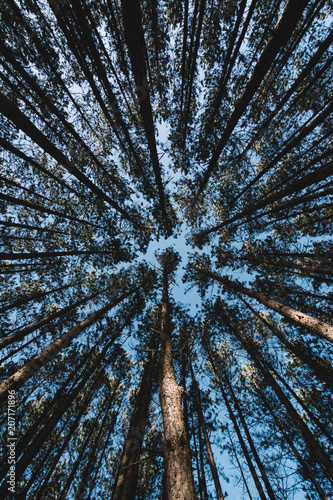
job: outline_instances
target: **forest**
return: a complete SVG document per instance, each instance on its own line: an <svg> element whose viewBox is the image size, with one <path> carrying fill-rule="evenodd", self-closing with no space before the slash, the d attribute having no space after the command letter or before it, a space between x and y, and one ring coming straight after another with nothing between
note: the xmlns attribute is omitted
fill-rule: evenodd
<svg viewBox="0 0 333 500"><path fill-rule="evenodd" d="M5 0L0 5L0 218L1 238L0 261L0 369L1 429L0 498L26 500L333 500L333 245L333 3L325 0Z"/></svg>

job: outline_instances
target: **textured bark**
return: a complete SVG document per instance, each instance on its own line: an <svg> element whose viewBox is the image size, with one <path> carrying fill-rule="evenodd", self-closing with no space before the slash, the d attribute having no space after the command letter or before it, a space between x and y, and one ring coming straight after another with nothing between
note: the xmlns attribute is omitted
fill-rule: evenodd
<svg viewBox="0 0 333 500"><path fill-rule="evenodd" d="M208 456L208 462L210 466L212 474L216 492L216 496L217 500L224 500L224 499L216 465L207 430L202 409L201 400L199 389L194 374L190 358L188 358L195 394L197 407L198 416L203 433Z"/></svg>
<svg viewBox="0 0 333 500"><path fill-rule="evenodd" d="M244 294L257 300L261 303L298 325L306 328L315 334L333 343L333 326L332 326L309 315L301 312L289 306L268 297L260 292L247 288L240 284L232 281L227 278L223 278L210 271L197 269L198 272L210 277L226 286L230 289Z"/></svg>
<svg viewBox="0 0 333 500"><path fill-rule="evenodd" d="M156 356L149 353L144 370L140 387L136 400L135 406L131 417L129 429L125 443L115 487L114 500L134 500L137 486L139 468L138 463L140 457L145 428L147 421L149 406L151 399L152 391L153 375Z"/></svg>
<svg viewBox="0 0 333 500"><path fill-rule="evenodd" d="M168 280L168 271L164 268L163 277L163 286L160 342L161 346L160 365L160 400L163 420L164 434L164 449L166 496L167 500L183 499L190 500L195 500L196 497L191 465L191 458L190 449L185 426L182 405L182 400L183 390L177 383L175 377L172 358L171 335L171 329L169 313Z"/></svg>

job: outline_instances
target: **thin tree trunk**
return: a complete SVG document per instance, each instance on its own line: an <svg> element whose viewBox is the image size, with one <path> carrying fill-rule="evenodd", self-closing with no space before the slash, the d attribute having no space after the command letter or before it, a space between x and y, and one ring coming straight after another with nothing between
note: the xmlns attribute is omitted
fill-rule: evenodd
<svg viewBox="0 0 333 500"><path fill-rule="evenodd" d="M21 340L31 333L52 321L53 320L66 314L72 310L100 295L110 289L110 287L108 287L78 301L55 312L22 329L17 331L11 335L1 340L0 341L0 350L5 347L13 343Z"/></svg>
<svg viewBox="0 0 333 500"><path fill-rule="evenodd" d="M84 281L79 282L79 281L72 283L55 288L45 292L46 291L39 292L17 299L16 301L1 307L0 309L0 313L4 313L8 310L19 307L33 300L36 300L40 298L44 298L46 296L56 292L65 290L72 287L76 285L83 285Z"/></svg>
<svg viewBox="0 0 333 500"><path fill-rule="evenodd" d="M39 212L55 215L63 219L72 221L98 228L99 227L94 224L87 221L68 214L63 213L40 204L35 203L2 193L0 193L0 199L7 202L12 205L18 205L33 209Z"/></svg>
<svg viewBox="0 0 333 500"><path fill-rule="evenodd" d="M239 339L244 348L251 356L266 382L271 386L277 397L288 413L299 431L303 437L304 441L310 450L327 473L329 478L333 478L333 464L329 457L306 424L295 409L293 405L284 393L273 377L266 368L258 356L255 347L251 345L251 340L248 336L247 340L231 325L228 319L224 315L224 320L228 326L232 334Z"/></svg>
<svg viewBox="0 0 333 500"><path fill-rule="evenodd" d="M161 212L167 225L168 217L166 211L165 196L157 150L152 109L147 81L146 60L145 61L146 47L141 17L140 0L121 0L124 29L125 37L134 78L139 102L140 111L143 121L152 163L156 184L158 189Z"/></svg>
<svg viewBox="0 0 333 500"><path fill-rule="evenodd" d="M309 468L307 464L298 451L294 444L292 439L286 430L281 421L277 416L275 412L272 410L265 397L261 392L258 395L261 400L262 400L264 405L267 409L273 418L275 422L283 436L290 447L294 455L303 469L305 476L307 476L314 486L318 493L320 498L323 500L328 500L324 492L316 479Z"/></svg>
<svg viewBox="0 0 333 500"><path fill-rule="evenodd" d="M224 499L216 465L207 430L202 409L201 400L199 389L194 374L191 361L188 355L188 360L191 372L192 380L194 388L197 407L198 416L203 433L205 445L207 450L208 458L208 462L210 466L214 482L216 492L216 496L217 500L224 500Z"/></svg>
<svg viewBox="0 0 333 500"><path fill-rule="evenodd" d="M56 454L52 460L51 466L48 471L41 486L37 491L37 495L41 498L45 497L45 490L48 484L54 470L65 450L78 426L83 414L90 403L94 395L96 390L96 386L100 378L97 376L91 388L90 386L87 396L81 405L80 409L76 417L72 423L62 444L60 448L58 448Z"/></svg>
<svg viewBox="0 0 333 500"><path fill-rule="evenodd" d="M206 479L205 472L205 465L204 460L203 445L201 431L200 419L198 422L198 430L199 452L200 460L201 476L202 480L203 494L204 500L208 500L208 496Z"/></svg>
<svg viewBox="0 0 333 500"><path fill-rule="evenodd" d="M119 471L116 481L114 500L134 500L137 486L139 468L138 461L140 457L145 428L147 424L149 405L151 400L155 361L156 356L149 353L144 370L139 391L137 395L135 406L131 417L129 429L126 440L124 445L122 457L120 462Z"/></svg>
<svg viewBox="0 0 333 500"><path fill-rule="evenodd" d="M252 496L246 479L244 475L243 469L239 461L237 452L235 447L233 443L232 437L230 433L228 426L227 429L229 440L231 447L232 450L235 456L236 461L239 469L245 486L249 499L250 500L252 500Z"/></svg>
<svg viewBox="0 0 333 500"><path fill-rule="evenodd" d="M220 155L230 136L249 103L261 84L276 56L289 39L309 1L310 0L288 0L288 1L262 53L242 94L236 103L235 108L224 130L207 168L203 176L197 193L195 199L197 200L199 195L203 192L212 173L218 161Z"/></svg>
<svg viewBox="0 0 333 500"><path fill-rule="evenodd" d="M58 258L56 257L69 256L89 255L100 254L110 254L110 250L101 251L103 250L97 250L79 251L73 250L72 251L68 251L34 252L22 252L20 253L16 252L5 253L0 253L0 260L13 260L34 259L51 257Z"/></svg>
<svg viewBox="0 0 333 500"><path fill-rule="evenodd" d="M212 357L208 347L204 346L207 354L215 376L216 381L220 389L221 393L226 405L229 416L232 422L242 449L243 453L248 465L253 479L259 495L261 500L267 500L255 468L249 453L241 432L235 415L232 409L225 390L221 381L217 373L215 365Z"/></svg>
<svg viewBox="0 0 333 500"><path fill-rule="evenodd" d="M49 232L71 236L71 233L57 229L47 228L40 226L34 226L26 224L16 223L15 223L11 221L4 221L0 220L0 225L3 225L7 227L16 227L22 229L27 229L45 232Z"/></svg>
<svg viewBox="0 0 333 500"><path fill-rule="evenodd" d="M273 326L263 317L255 311L252 307L243 297L239 296L240 299L263 324L276 336L285 347L308 366L315 374L319 379L324 381L332 390L333 388L333 375L332 371L323 364L320 363L320 359L316 359L315 355L310 355L305 352L298 346L288 340L282 333L279 329Z"/></svg>
<svg viewBox="0 0 333 500"><path fill-rule="evenodd" d="M72 175L87 187L100 199L104 200L127 220L137 227L140 227L140 224L97 186L69 160L30 120L18 107L9 100L5 94L0 93L0 110L11 122L25 133L40 147L57 161Z"/></svg>

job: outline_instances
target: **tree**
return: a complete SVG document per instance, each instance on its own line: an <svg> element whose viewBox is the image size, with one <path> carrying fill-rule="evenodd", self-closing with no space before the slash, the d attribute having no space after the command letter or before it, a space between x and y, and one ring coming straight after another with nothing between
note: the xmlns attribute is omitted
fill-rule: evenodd
<svg viewBox="0 0 333 500"><path fill-rule="evenodd" d="M288 499L302 492L306 499L332 497L332 364L333 204L332 103L333 55L332 6L327 0L241 1L157 0L6 0L1 4L0 79L0 229L1 326L0 345L1 442L6 453L0 472L1 498L195 499L253 498ZM189 306L179 294L183 285L195 297Z"/></svg>

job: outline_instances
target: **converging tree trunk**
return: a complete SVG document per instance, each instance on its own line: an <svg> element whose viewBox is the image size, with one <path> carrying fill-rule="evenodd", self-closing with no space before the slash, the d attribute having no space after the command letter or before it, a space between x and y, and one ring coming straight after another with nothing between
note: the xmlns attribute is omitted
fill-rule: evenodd
<svg viewBox="0 0 333 500"><path fill-rule="evenodd" d="M160 343L161 347L160 362L160 400L163 420L164 434L164 450L165 472L166 500L184 499L189 500L195 500L196 497L191 465L191 454L185 426L182 405L182 401L183 389L176 383L172 357L170 313L169 308L168 281L169 272L167 262L165 262L163 272L163 292L162 299Z"/></svg>
<svg viewBox="0 0 333 500"><path fill-rule="evenodd" d="M125 443L117 477L115 489L114 500L134 500L137 486L139 465L138 462L140 457L145 428L147 424L149 405L151 400L156 354L149 353L147 359L142 377L140 388L136 398L134 409L131 417L129 429Z"/></svg>
<svg viewBox="0 0 333 500"><path fill-rule="evenodd" d="M217 500L224 500L224 499L216 465L208 434L207 428L205 422L201 404L201 399L198 385L195 378L191 361L189 356L188 358L192 379L193 385L195 393L197 408L198 415L201 427L203 432L205 444L207 451L208 456L208 460L211 470L214 482L216 492L216 496Z"/></svg>
<svg viewBox="0 0 333 500"><path fill-rule="evenodd" d="M333 343L333 326L326 323L276 300L268 297L262 293L246 287L227 278L222 277L208 270L197 268L197 272L201 273L223 284L230 289L244 294L250 297L254 298L267 307L277 312L289 320L298 325L306 328L315 334Z"/></svg>

